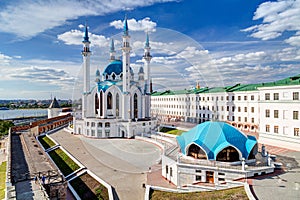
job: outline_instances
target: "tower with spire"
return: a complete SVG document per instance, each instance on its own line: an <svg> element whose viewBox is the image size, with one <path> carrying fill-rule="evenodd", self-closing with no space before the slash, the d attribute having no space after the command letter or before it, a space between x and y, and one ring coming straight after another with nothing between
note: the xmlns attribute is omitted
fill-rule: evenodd
<svg viewBox="0 0 300 200"><path fill-rule="evenodd" d="M132 110L130 110L130 98L129 93L131 77L130 66L130 53L131 49L130 44L130 37L128 29L127 16L125 16L123 27L123 34L122 39L123 37L122 52L122 59L123 71L122 69L123 77L123 102L122 107L123 105L123 111L122 115L125 120L133 118L132 117Z"/></svg>
<svg viewBox="0 0 300 200"><path fill-rule="evenodd" d="M151 49L149 40L149 36L148 31L146 35L146 40L144 48L144 56L143 56L145 71L145 104L150 106L151 96L151 88L150 71L150 62L152 58L151 54L150 53L150 49ZM150 108L149 109L145 109L145 116L146 118L150 118L151 117Z"/></svg>
<svg viewBox="0 0 300 200"><path fill-rule="evenodd" d="M83 80L83 89L82 108L83 112L82 113L83 117L87 117L88 110L87 103L87 97L90 91L90 57L91 53L90 48L90 43L88 33L88 27L86 22L85 27L85 31L82 43L83 43L83 49L81 53L83 57L83 71L84 75Z"/></svg>

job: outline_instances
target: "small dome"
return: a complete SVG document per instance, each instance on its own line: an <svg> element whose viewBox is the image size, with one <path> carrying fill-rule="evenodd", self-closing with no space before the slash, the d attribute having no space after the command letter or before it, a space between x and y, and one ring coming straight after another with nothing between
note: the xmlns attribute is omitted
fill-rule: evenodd
<svg viewBox="0 0 300 200"><path fill-rule="evenodd" d="M100 72L98 68L96 71L96 77L99 77L100 76Z"/></svg>
<svg viewBox="0 0 300 200"><path fill-rule="evenodd" d="M139 70L139 74L144 73L144 71L143 67L140 67Z"/></svg>
<svg viewBox="0 0 300 200"><path fill-rule="evenodd" d="M237 149L245 159L249 159L248 158L251 152L257 143L256 138L252 136L248 136L244 134L234 127L224 122L205 122L196 126L189 131L182 134L181 136L177 136L176 138L183 154L187 155L187 152L190 146L194 144L202 148L205 152L208 160L216 160L218 153L224 149L230 147Z"/></svg>

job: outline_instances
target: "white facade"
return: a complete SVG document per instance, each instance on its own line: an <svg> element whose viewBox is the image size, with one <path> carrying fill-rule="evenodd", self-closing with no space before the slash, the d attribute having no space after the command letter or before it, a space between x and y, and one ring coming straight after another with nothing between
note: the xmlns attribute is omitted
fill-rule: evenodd
<svg viewBox="0 0 300 200"><path fill-rule="evenodd" d="M130 54L131 50L130 43L130 37L128 31L127 18L124 22L122 53L122 59L120 60L115 58L114 42L111 40L110 51L110 62L101 75L99 69L96 72L95 86L90 87L90 57L91 53L89 47L90 43L86 26L83 44L83 52L82 50L84 70L83 77L84 82L83 86L82 103L82 108L81 115L75 113L74 122L74 133L81 134L90 137L100 138L115 137L133 137L138 134L149 133L155 125L155 121L151 121L150 112L150 93L146 91L147 81L150 76L150 62L151 58L148 34L146 39L145 50L148 54L143 56L145 60L145 67L148 73L146 79L144 77L144 70L142 66L139 71L138 80L135 80L133 71L130 66Z"/></svg>
<svg viewBox="0 0 300 200"><path fill-rule="evenodd" d="M300 76L295 76L272 83L241 85L236 85L231 87L217 88L204 88L192 90L157 92L152 94L151 99L151 114L162 122L160 123L172 123L179 121L198 123L215 120L221 121L225 121L239 128L241 131L255 135L260 143L278 146L290 149L300 150L300 135L299 131L300 127L300 102L299 98L300 88ZM266 95L271 97L266 101ZM266 112L269 112L269 117L267 117Z"/></svg>

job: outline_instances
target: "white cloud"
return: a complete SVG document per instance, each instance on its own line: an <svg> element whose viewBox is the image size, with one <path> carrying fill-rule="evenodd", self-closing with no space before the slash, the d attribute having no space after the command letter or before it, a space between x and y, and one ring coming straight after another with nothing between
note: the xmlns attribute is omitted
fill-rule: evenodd
<svg viewBox="0 0 300 200"><path fill-rule="evenodd" d="M275 2L267 2L260 4L255 13L253 19L256 20L263 19L262 24L251 26L241 31L250 32L252 37L257 38L264 40L268 40L272 39L277 38L286 32L300 31L300 14L299 16L300 8L300 0L279 0ZM290 44L295 46L299 46L300 44L298 36L292 36L285 41Z"/></svg>
<svg viewBox="0 0 300 200"><path fill-rule="evenodd" d="M133 18L127 20L129 29L132 31L143 31L148 32L146 31L153 32L157 29L154 28L158 25L155 22L151 21L149 17L148 17L141 20L137 20ZM114 28L118 29L123 29L123 21L119 20L116 20L112 22L111 21L110 26L116 27Z"/></svg>
<svg viewBox="0 0 300 200"><path fill-rule="evenodd" d="M82 41L84 32L83 32L79 30L73 30L66 32L57 36L57 38L65 43L65 44L70 45L82 45ZM91 42L91 46L94 46L105 47L109 46L109 39L102 35L92 34L94 33L89 33L89 38Z"/></svg>
<svg viewBox="0 0 300 200"><path fill-rule="evenodd" d="M0 53L0 63L5 65L9 64L12 58L11 57L4 54Z"/></svg>
<svg viewBox="0 0 300 200"><path fill-rule="evenodd" d="M128 8L133 8L147 6L157 3L175 1L177 0L137 0L133 1L125 0L95 0L91 1L71 0L53 0L43 1L27 0L25 1L9 1L6 6L2 6L0 13L0 30L4 32L15 34L20 38L31 38L45 31L64 24L69 20L76 19L82 16L88 16L93 15L93 16L116 12Z"/></svg>

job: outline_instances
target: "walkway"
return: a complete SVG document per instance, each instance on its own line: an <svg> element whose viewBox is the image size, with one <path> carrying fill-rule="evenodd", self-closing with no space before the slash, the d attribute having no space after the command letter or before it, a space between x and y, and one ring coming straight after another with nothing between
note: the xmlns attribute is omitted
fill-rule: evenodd
<svg viewBox="0 0 300 200"><path fill-rule="evenodd" d="M145 189L142 184L146 184L147 176L147 169L159 159L160 151L156 146L142 141L126 139L91 139L76 135L72 135L65 131L61 130L57 132L49 135L66 149L77 159L91 171L114 187L118 195L121 200L140 200L144 198Z"/></svg>

